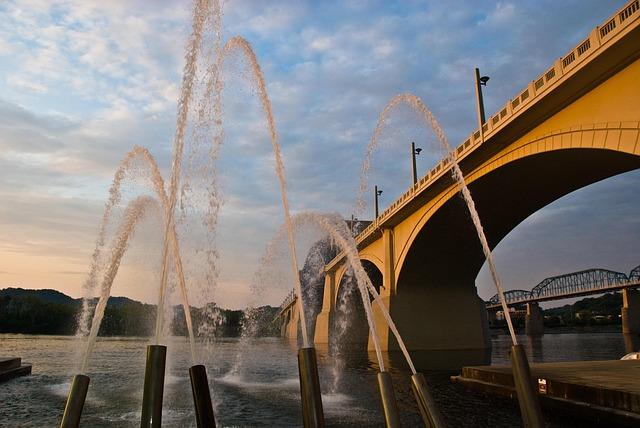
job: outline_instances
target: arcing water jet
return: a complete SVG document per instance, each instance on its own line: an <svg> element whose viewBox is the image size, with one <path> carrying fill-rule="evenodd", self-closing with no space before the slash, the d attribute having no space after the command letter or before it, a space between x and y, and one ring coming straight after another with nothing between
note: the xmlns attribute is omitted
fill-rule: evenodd
<svg viewBox="0 0 640 428"><path fill-rule="evenodd" d="M412 379L419 387L413 389L426 425L430 420L433 427L444 427L440 413L432 399L424 378L416 370L405 344L380 296L375 289L361 263L358 254L357 245L344 220L337 214L332 215L313 213L302 213L294 216L293 221L296 226L306 223L314 224L322 229L346 256L349 267L355 275L359 290L362 297L372 335L381 373L386 374L375 323L371 310L371 304L368 296L369 292L376 302L388 325L394 335L413 374ZM393 414L398 412L393 397L390 378L384 375L379 378L380 393L387 423L393 425L398 418Z"/></svg>
<svg viewBox="0 0 640 428"><path fill-rule="evenodd" d="M110 191L110 198L106 205L105 212L89 275L91 282L95 283L98 270L98 256L104 245L104 235L113 208L120 202L122 181L131 169L134 161L138 159L143 161L149 172L154 190L162 212L166 211L167 203L167 198L164 188L164 182L158 168L156 161L147 149L137 146L124 157L115 175ZM120 236L116 242L124 243L124 247L118 251L118 244L115 242L109 266L114 267L110 279L102 282L99 303L95 310L87 345L87 349L84 355L81 373L86 373L90 356L92 352L105 308L110 295L111 287L119 266L120 260L127 248L128 241L143 213L136 217L128 217L125 213L125 220L129 219L127 223L120 226ZM186 290L186 282L181 260L179 243L175 227L172 227L170 236L173 258L178 275L182 301L189 337L192 360L195 364L195 341L192 322ZM90 313L86 298L80 321L88 319ZM138 204L150 205L152 201L148 199L139 199ZM82 329L81 323L78 329Z"/></svg>
<svg viewBox="0 0 640 428"><path fill-rule="evenodd" d="M416 96L412 94L399 94L392 98L387 104L380 115L371 141L367 149L363 164L360 185L360 192L358 198L358 206L362 206L364 198L363 194L366 189L366 175L372 155L378 143L378 139L385 125L389 115L396 107L403 104L412 108L422 117L426 125L430 127L435 134L441 145L441 149L444 153L445 157L452 166L452 175L460 189L468 208L485 256L490 269L493 281L501 301L511 336L513 344L517 346L517 341L507 306L504 297L504 293L483 228L472 198L456 159L455 154L451 149L447 138L439 124L427 106Z"/></svg>
<svg viewBox="0 0 640 428"><path fill-rule="evenodd" d="M394 108L401 104L407 104L422 116L425 122L433 131L441 144L441 148L445 155L446 163L451 164L452 177L458 185L469 211L491 273L491 276L499 296L512 341L513 362L512 366L514 377L520 377L516 383L523 385L518 390L519 401L521 405L523 420L527 423L531 420L543 421L536 393L531 393L534 389L530 379L523 375L528 372L528 365L526 357L521 357L524 353L524 349L518 344L501 282L476 208L475 203L466 184L464 176L457 162L455 152L451 150L446 136L435 118L426 106L417 96L410 94L400 94L391 99L381 114L371 142L368 148L364 164L368 168L370 156L377 144L377 140L389 114ZM363 171L367 170L363 166ZM517 368L521 366L527 368Z"/></svg>

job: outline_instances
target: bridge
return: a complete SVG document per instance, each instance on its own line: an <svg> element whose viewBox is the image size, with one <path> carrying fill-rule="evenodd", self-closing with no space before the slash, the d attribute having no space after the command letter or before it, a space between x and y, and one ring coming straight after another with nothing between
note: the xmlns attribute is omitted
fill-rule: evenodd
<svg viewBox="0 0 640 428"><path fill-rule="evenodd" d="M640 265L630 272L629 276L623 273L604 269L590 269L547 278L542 281L531 290L510 290L503 293L508 306L517 306L526 305L525 332L530 335L538 335L543 333L543 319L542 312L538 304L539 302L563 299L623 290L622 323L623 333L639 333L638 328L640 313L640 294L631 290L640 287ZM502 307L497 293L485 303L490 318L495 318L496 312L501 311Z"/></svg>
<svg viewBox="0 0 640 428"><path fill-rule="evenodd" d="M640 167L640 59L640 3L633 0L595 28L577 45L521 90L453 151L474 198L491 249L523 220L546 205L573 191L606 178ZM445 158L407 190L356 237L360 258L411 351L460 350L479 363L483 362L490 345L486 305L477 295L475 279L485 260L467 209L459 195L459 188L452 179L450 159ZM355 304L344 254L340 254L326 265L322 311L317 316L313 335L316 345L329 343L340 315L336 304L346 299ZM379 310L374 305L374 316L385 351L399 349ZM351 328L353 340L371 348L366 322L363 327ZM349 326L363 326L359 320Z"/></svg>

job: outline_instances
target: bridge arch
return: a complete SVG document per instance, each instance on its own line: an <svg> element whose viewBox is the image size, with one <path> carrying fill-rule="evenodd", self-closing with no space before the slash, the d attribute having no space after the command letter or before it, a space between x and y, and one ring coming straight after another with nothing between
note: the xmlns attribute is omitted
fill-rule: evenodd
<svg viewBox="0 0 640 428"><path fill-rule="evenodd" d="M482 300L477 297L475 278L486 261L467 208L455 184L450 180L448 185L414 214L395 234L396 255L394 259L395 281L395 294L389 306L393 319L408 332L406 339L410 348L419 349L434 343L441 349L458 349L462 347L487 347L486 314ZM581 126L556 131L515 144L503 150L470 171L465 171L465 177L479 213L490 248L494 248L504 237L527 217L548 204L573 191L609 177L640 167L639 124L617 122ZM446 322L447 330L425 327ZM420 305L421 320L416 319L416 304ZM390 350L398 346L390 339ZM466 315L456 317L456 309Z"/></svg>
<svg viewBox="0 0 640 428"><path fill-rule="evenodd" d="M491 209L484 207L485 216L481 211L482 199L477 193L490 186L489 181L500 189L504 188L504 178L508 175L520 180L520 184L530 184L529 188L521 187L520 192L546 187L550 190L547 195L532 201L530 207L523 206L522 212L514 214L508 225L493 240L487 237L492 248L514 228L527 217L548 204L571 192L609 177L635 169L640 167L640 124L636 122L611 122L598 124L582 125L567 129L562 129L537 137L513 147L481 165L470 173L465 172L465 179L478 208L485 230L501 209ZM440 194L421 215L413 226L409 236L399 250L395 265L396 281L398 282L408 253L428 223L432 221L443 208L449 208L449 204L460 205L466 217L469 217L468 210L458 196L459 188L453 184L447 191ZM563 172L581 162L582 170L572 171L574 176L562 183L557 183L558 174L548 174L549 169L554 162L555 172ZM512 171L520 168L524 168L519 176Z"/></svg>
<svg viewBox="0 0 640 428"><path fill-rule="evenodd" d="M330 333L329 341L332 347L342 350L363 351L367 350L369 335L369 328L360 293L356 281L355 276L350 274L348 269L343 269L341 274L338 278L338 287L336 292L335 315ZM364 269L375 289L379 291L383 281L381 270L376 263L362 257L361 261Z"/></svg>
<svg viewBox="0 0 640 428"><path fill-rule="evenodd" d="M377 255L369 253L362 253L358 255L364 268L368 275L370 272L367 268L366 262L374 266L379 272L383 272L384 263ZM335 278L337 286L336 295L336 300L340 290L340 285L343 284L343 281L349 270L349 266L345 263L342 263L338 268L335 273ZM373 284L376 288L379 292L379 287ZM373 267L369 267L370 270Z"/></svg>

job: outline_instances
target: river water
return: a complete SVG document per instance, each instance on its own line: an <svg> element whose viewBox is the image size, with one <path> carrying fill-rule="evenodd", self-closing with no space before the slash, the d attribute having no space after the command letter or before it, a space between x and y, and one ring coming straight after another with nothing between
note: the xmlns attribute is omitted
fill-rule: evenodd
<svg viewBox="0 0 640 428"><path fill-rule="evenodd" d="M218 426L233 427L255 426L284 427L301 426L301 417L295 345L282 339L264 338L245 343L235 339L221 339L209 347L200 346L210 379ZM71 379L78 364L78 351L84 343L70 337L50 336L0 335L0 356L19 356L34 366L32 375L15 379L0 385L0 427L38 427L59 425ZM89 371L91 382L82 420L82 426L90 427L139 426L146 346L148 339L114 338L100 338ZM377 393L375 356L361 353L335 358L320 350L319 359L325 415L328 426L384 426ZM449 376L457 373L444 370L432 370L424 372L433 389L435 399L450 427L504 427L521 426L517 403L470 390L450 382ZM564 334L548 334L537 340L519 336L531 359L537 362L618 359L626 353L623 337L618 333L568 333ZM190 364L188 343L183 338L175 338L169 343L163 419L163 425L170 427L195 427L187 368ZM401 360L387 355L404 426L422 426L410 387L408 368ZM496 364L507 362L510 340L507 335L500 334L492 337L492 362ZM551 427L586 426L580 422L562 419L561 415L546 415Z"/></svg>

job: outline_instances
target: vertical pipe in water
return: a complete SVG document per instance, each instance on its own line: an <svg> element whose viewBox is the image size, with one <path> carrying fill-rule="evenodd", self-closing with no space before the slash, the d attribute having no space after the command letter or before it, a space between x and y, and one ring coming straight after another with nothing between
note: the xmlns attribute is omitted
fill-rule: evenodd
<svg viewBox="0 0 640 428"><path fill-rule="evenodd" d="M77 428L79 424L90 380L88 376L80 374L74 376L70 389L68 398L60 426L60 428Z"/></svg>
<svg viewBox="0 0 640 428"><path fill-rule="evenodd" d="M197 427L200 428L214 428L216 427L214 414L211 399L207 375L205 367L202 365L194 365L189 370L190 377L196 415Z"/></svg>
<svg viewBox="0 0 640 428"><path fill-rule="evenodd" d="M442 416L436 406L424 377L422 373L417 373L411 376L412 384L412 388L426 428L444 428L445 426Z"/></svg>
<svg viewBox="0 0 640 428"><path fill-rule="evenodd" d="M399 413L395 396L391 377L388 372L380 371L377 376L379 392L384 415L387 428L398 428L401 426Z"/></svg>
<svg viewBox="0 0 640 428"><path fill-rule="evenodd" d="M298 361L300 381L302 407L304 428L325 427L321 393L320 389L315 348L301 348L298 352Z"/></svg>
<svg viewBox="0 0 640 428"><path fill-rule="evenodd" d="M147 354L145 375L141 423L141 428L161 427L164 382L166 357L166 346L160 345L149 345L147 348Z"/></svg>

